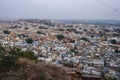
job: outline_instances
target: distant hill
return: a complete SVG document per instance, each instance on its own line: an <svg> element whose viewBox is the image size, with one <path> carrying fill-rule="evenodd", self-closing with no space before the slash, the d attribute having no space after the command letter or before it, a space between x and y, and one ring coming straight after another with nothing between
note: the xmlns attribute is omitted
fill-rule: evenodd
<svg viewBox="0 0 120 80"><path fill-rule="evenodd" d="M55 20L53 21L62 23L75 24L90 24L101 25L104 26L102 25L113 26L119 26L120 28L120 20ZM20 19L16 20L0 20L0 22L8 22L6 23L17 22L22 21L32 23L37 23L42 24L51 25L52 26L53 25L52 20L49 20L45 19L47 20L43 19Z"/></svg>
<svg viewBox="0 0 120 80"><path fill-rule="evenodd" d="M105 25L116 26L120 26L120 20L57 20L63 23L76 24L90 24L101 25Z"/></svg>

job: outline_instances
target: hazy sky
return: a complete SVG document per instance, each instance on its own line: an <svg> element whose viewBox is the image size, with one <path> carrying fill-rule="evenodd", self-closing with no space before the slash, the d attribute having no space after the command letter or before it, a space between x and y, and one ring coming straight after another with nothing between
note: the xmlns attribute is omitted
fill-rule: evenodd
<svg viewBox="0 0 120 80"><path fill-rule="evenodd" d="M0 0L0 19L17 19L28 18L45 19L79 19L86 20L90 19L94 20L109 19L119 19L120 21L120 0L88 0ZM116 12L110 7L116 8L118 11ZM104 3L97 2L99 1L105 2ZM105 6L104 4L105 3Z"/></svg>

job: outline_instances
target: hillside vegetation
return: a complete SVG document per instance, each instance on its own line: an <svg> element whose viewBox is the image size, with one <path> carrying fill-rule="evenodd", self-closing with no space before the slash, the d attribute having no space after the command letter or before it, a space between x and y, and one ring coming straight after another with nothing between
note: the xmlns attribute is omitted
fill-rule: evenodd
<svg viewBox="0 0 120 80"><path fill-rule="evenodd" d="M60 69L62 68L56 67L54 66L49 64L45 64L45 63L41 61L37 61L36 57L34 57L34 53L30 51L22 51L18 48L15 47L5 48L0 45L0 80L67 80L67 78L65 74L64 70Z"/></svg>

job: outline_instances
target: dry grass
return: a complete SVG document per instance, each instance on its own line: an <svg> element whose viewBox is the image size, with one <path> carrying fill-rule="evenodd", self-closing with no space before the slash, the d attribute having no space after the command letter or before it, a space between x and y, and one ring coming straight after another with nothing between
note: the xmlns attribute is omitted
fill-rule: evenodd
<svg viewBox="0 0 120 80"><path fill-rule="evenodd" d="M1 76L7 75L8 78L11 76L17 77L13 80L67 80L66 74L65 74L64 70L61 69L61 68L53 66L54 65L48 65L42 62L39 62L37 63L33 61L31 61L25 58L21 58L15 63L19 65L19 69L15 71L13 69L11 72L7 72L10 74L5 73ZM2 80L2 78L0 79Z"/></svg>

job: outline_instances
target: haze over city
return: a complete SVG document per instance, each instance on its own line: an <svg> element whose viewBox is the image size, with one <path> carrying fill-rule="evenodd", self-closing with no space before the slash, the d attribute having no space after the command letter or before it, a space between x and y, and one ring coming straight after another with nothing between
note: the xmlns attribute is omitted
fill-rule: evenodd
<svg viewBox="0 0 120 80"><path fill-rule="evenodd" d="M109 20L113 19L116 20L120 20L120 14L119 16L120 10L120 0L0 0L0 19L32 19L30 18L37 19L71 19L88 20Z"/></svg>
<svg viewBox="0 0 120 80"><path fill-rule="evenodd" d="M120 0L0 0L0 80L120 80Z"/></svg>

